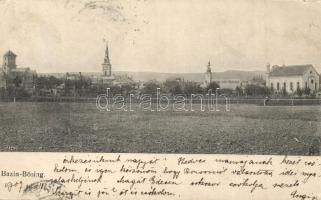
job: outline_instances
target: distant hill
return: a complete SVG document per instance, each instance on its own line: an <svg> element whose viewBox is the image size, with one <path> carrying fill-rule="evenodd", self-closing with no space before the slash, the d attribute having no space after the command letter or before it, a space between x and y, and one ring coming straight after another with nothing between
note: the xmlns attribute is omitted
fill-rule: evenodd
<svg viewBox="0 0 321 200"><path fill-rule="evenodd" d="M203 82L204 80L204 73L171 73L149 72L133 72L119 71L115 71L114 74L119 75L128 75L128 76L133 78L133 80L138 81L146 82L151 80L164 81L167 79L178 78L182 78L187 81ZM251 80L253 77L261 75L264 77L265 73L264 71L246 71L232 70L228 70L230 71L220 72L214 72L213 75L213 79L230 79ZM51 75L57 77L61 77L66 73L40 73L40 75L44 75L49 76ZM82 74L86 76L98 76L101 74L98 72L83 72Z"/></svg>

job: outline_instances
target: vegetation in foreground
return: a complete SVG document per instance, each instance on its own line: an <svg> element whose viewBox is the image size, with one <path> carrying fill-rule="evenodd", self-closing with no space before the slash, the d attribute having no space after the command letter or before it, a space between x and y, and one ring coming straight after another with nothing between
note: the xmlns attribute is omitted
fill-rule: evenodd
<svg viewBox="0 0 321 200"><path fill-rule="evenodd" d="M223 110L219 112L173 112L169 111L163 112L138 111L134 112L99 112L94 104L76 103L0 103L0 131L1 151L49 151L106 152L178 153L257 154L275 154L308 155L312 145L318 147L321 134L321 110L316 106L300 106L296 107L276 106L267 107L250 105L231 105L231 111L227 112Z"/></svg>

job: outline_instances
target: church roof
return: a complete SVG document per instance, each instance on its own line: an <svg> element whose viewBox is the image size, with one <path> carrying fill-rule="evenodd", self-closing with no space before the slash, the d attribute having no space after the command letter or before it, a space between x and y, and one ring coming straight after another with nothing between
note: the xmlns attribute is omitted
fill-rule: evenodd
<svg viewBox="0 0 321 200"><path fill-rule="evenodd" d="M8 51L3 55L6 56L16 56L16 54L15 54L10 50Z"/></svg>
<svg viewBox="0 0 321 200"><path fill-rule="evenodd" d="M309 64L307 65L300 65L282 66L278 66L276 65L272 67L272 71L270 72L270 76L299 76L304 74L306 70L310 69L312 67L313 69L313 65Z"/></svg>

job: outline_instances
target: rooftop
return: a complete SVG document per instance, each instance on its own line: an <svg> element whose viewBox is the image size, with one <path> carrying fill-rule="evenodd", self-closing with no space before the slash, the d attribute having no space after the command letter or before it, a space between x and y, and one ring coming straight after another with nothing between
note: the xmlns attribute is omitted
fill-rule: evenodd
<svg viewBox="0 0 321 200"><path fill-rule="evenodd" d="M10 50L8 51L3 55L6 56L16 56L16 54L15 54Z"/></svg>
<svg viewBox="0 0 321 200"><path fill-rule="evenodd" d="M307 65L300 65L282 66L276 66L278 65L273 66L271 72L270 71L270 76L299 76L304 74L306 70L310 69L312 67L313 69L313 65L309 64Z"/></svg>

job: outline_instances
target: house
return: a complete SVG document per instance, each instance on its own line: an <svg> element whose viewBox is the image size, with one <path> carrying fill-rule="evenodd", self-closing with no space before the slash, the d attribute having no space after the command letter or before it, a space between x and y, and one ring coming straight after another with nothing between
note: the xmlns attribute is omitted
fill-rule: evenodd
<svg viewBox="0 0 321 200"><path fill-rule="evenodd" d="M280 66L274 65L271 70L269 63L267 66L266 87L270 89L275 93L280 93L285 92L290 94L297 93L298 89L303 90L309 88L312 93L318 92L319 88L319 75L314 66L310 64L306 65L296 65L284 66L286 65Z"/></svg>
<svg viewBox="0 0 321 200"><path fill-rule="evenodd" d="M0 87L7 87L11 84L13 84L8 80L13 80L15 79L20 81L20 87L24 88L27 92L32 93L35 91L35 83L37 76L37 75L36 71L32 70L28 67L24 68L18 68L16 63L16 59L17 55L12 52L10 50L4 54L2 67L0 70Z"/></svg>

